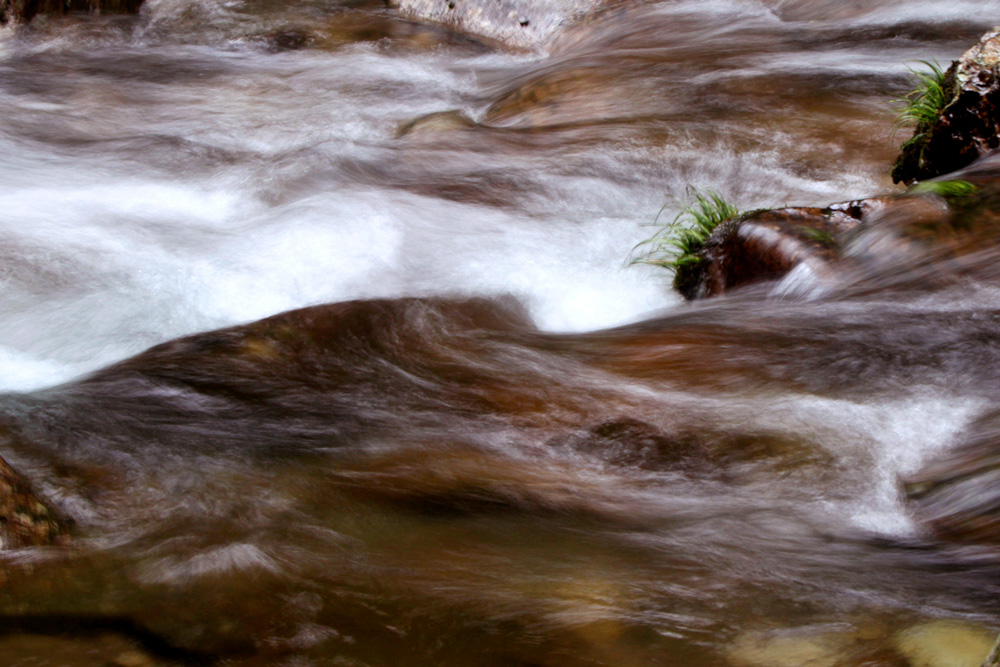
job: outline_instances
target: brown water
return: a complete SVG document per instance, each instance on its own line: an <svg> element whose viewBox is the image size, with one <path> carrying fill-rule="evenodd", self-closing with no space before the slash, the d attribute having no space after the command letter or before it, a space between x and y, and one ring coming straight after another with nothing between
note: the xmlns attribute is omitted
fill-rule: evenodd
<svg viewBox="0 0 1000 667"><path fill-rule="evenodd" d="M852 264L834 279L804 276L694 306L680 305L660 272L622 264L662 205L691 185L717 187L743 207L828 203L890 190L893 120L886 101L908 89L906 67L918 59L956 57L1000 17L998 2L670 2L641 3L561 35L544 53L511 55L395 16L378 2L270 3L151 0L138 18L69 17L0 36L0 309L1 453L76 521L74 547L4 552L0 608L0 655L16 665L118 663L252 665L762 665L917 665L906 639L936 629L973 651L1000 621L996 550L938 543L912 515L899 483L947 448L961 428L991 407L1000 389L996 252L991 234L965 244L961 263L901 240L905 212L852 240ZM307 306L311 308L142 350L161 341Z"/></svg>

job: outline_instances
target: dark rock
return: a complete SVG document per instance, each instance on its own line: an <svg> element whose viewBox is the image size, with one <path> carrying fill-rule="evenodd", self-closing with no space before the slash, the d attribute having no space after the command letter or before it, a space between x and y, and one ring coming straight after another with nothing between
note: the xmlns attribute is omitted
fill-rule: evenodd
<svg viewBox="0 0 1000 667"><path fill-rule="evenodd" d="M870 199L842 203L825 208L790 208L754 211L722 224L712 233L699 253L699 261L679 268L675 276L674 286L688 299L704 298L720 295L732 289L767 280L780 278L802 263L809 263L818 268L826 265L840 255L838 235L859 225L866 215L882 206L884 200Z"/></svg>
<svg viewBox="0 0 1000 667"><path fill-rule="evenodd" d="M137 13L142 5L143 0L0 0L0 24L11 22L28 22L38 15L62 15L75 12L85 12L94 14L107 13Z"/></svg>
<svg viewBox="0 0 1000 667"><path fill-rule="evenodd" d="M38 498L28 483L4 460L0 457L0 550L33 546L42 546L65 543L68 539L67 523Z"/></svg>
<svg viewBox="0 0 1000 667"><path fill-rule="evenodd" d="M307 31L295 28L287 28L275 32L269 38L269 42L273 51L277 52L294 50L298 50L306 47L309 43L310 37Z"/></svg>
<svg viewBox="0 0 1000 667"><path fill-rule="evenodd" d="M508 46L521 49L531 49L542 45L552 38L561 27L578 21L620 0L388 0L390 4L406 15L421 20L444 24L460 31Z"/></svg>
<svg viewBox="0 0 1000 667"><path fill-rule="evenodd" d="M912 183L952 172L966 166L1000 145L1000 25L988 33L947 70L944 87L946 96L950 101L932 123L921 123L915 130L914 136L902 146L901 152L892 169L893 182Z"/></svg>

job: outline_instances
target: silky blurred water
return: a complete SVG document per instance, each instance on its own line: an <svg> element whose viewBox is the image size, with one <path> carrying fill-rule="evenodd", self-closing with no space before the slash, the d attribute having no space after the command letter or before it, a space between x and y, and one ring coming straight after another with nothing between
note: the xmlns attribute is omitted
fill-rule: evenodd
<svg viewBox="0 0 1000 667"><path fill-rule="evenodd" d="M407 23L374 3L284 5L150 1L138 19L76 17L4 32L2 70L3 291L1 387L24 390L65 380L180 334L259 318L290 307L350 298L455 293L518 295L545 329L583 330L622 323L675 302L662 277L641 267L623 270L624 262L660 209L690 185L717 187L743 206L827 203L886 190L885 166L893 154L890 96L906 89L905 70L917 59L956 57L992 20L984 3L856 3L849 12L840 3L672 2L646 4L566 36L547 53L508 56ZM399 127L423 114L453 110L486 124L397 135ZM491 122L488 108L520 84L542 86L546 104L523 104ZM275 54L267 37L293 27L310 36L317 47ZM373 25L359 37L342 26Z"/></svg>
<svg viewBox="0 0 1000 667"><path fill-rule="evenodd" d="M163 660L246 665L792 665L892 665L907 664L895 640L915 624L942 617L988 627L997 621L995 553L936 544L905 503L899 481L939 454L997 398L994 251L988 247L970 275L941 289L922 284L902 254L834 283L796 274L777 288L687 307L670 289L668 273L626 262L657 216L671 218L688 185L717 188L742 208L827 204L895 190L886 174L897 149L891 100L909 90L908 67L956 58L998 19L1000 1L670 0L632 4L562 33L533 53L508 53L438 27L406 21L379 2L149 0L138 17L71 16L0 29L0 370L3 454L77 522L77 547L70 554L28 550L6 558L11 583L0 594L2 640L17 642L68 617L164 642ZM315 304L353 301L167 345L101 372L158 343ZM862 259L881 239L875 231L848 250ZM8 643L10 654L30 665L31 649Z"/></svg>

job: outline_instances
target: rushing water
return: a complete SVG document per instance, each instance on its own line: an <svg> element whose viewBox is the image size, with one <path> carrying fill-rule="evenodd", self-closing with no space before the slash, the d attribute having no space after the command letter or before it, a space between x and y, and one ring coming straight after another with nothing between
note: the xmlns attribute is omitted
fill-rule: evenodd
<svg viewBox="0 0 1000 667"><path fill-rule="evenodd" d="M16 664L98 664L114 635L139 642L160 661L246 665L758 665L905 665L899 640L928 619L999 624L996 551L937 544L911 515L898 483L941 452L1000 395L1000 288L988 239L962 279L928 282L944 262L883 251L877 231L855 240L865 270L827 282L795 282L690 306L680 304L661 271L623 265L660 210L689 185L718 187L743 207L833 203L893 189L886 176L896 145L888 102L908 89L907 67L920 59L953 60L1000 17L1000 1L667 0L636 4L560 35L543 53L509 54L431 26L406 22L375 1L149 0L139 17L71 17L0 31L0 334L3 454L76 522L74 547L7 552L0 596L0 649ZM171 339L325 303L254 324L146 348ZM80 644L53 644L59 632Z"/></svg>

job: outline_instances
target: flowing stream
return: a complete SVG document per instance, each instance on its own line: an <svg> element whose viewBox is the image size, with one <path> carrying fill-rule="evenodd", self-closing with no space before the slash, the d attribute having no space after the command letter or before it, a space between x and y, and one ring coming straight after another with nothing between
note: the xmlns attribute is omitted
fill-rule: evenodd
<svg viewBox="0 0 1000 667"><path fill-rule="evenodd" d="M930 666L907 653L917 627L987 634L1000 623L997 550L938 543L912 515L899 483L941 452L1000 396L1000 251L985 240L972 275L940 286L893 255L838 281L801 278L691 305L681 303L662 268L626 265L633 247L677 211L687 185L717 188L742 208L827 204L895 190L887 175L898 146L890 100L907 92L918 60L951 62L1000 19L998 0L664 0L636 2L563 32L541 52L512 53L398 15L380 1L148 0L138 17L73 16L0 29L0 454L75 521L73 546L5 552L0 565L0 653L11 665L102 665L123 646L140 647L148 664L419 666ZM855 239L859 255L879 245L875 233Z"/></svg>

